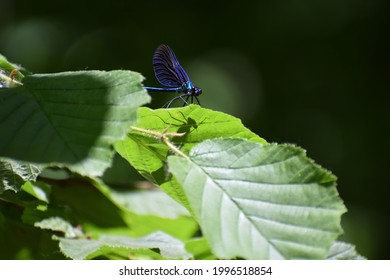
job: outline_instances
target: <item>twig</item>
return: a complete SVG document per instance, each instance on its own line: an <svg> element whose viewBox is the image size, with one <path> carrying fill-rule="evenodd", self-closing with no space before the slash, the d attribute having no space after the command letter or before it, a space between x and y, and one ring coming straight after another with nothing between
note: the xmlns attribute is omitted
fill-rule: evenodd
<svg viewBox="0 0 390 280"><path fill-rule="evenodd" d="M166 132L167 128L161 133L154 131L137 127L132 126L131 129L136 131L141 132L147 135L157 138L171 149L176 154L188 159L188 156L185 154L177 147L169 141L169 137L180 137L185 135L185 132L181 133L175 132Z"/></svg>

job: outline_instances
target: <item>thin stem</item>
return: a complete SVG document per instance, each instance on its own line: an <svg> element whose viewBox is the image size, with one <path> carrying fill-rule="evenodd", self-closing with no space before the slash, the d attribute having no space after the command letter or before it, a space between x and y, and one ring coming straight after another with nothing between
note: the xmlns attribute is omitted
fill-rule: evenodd
<svg viewBox="0 0 390 280"><path fill-rule="evenodd" d="M169 139L165 136L164 135L161 139L163 143L164 143L174 152L178 155L179 155L187 159L189 159L189 157L185 154L177 147L169 141Z"/></svg>
<svg viewBox="0 0 390 280"><path fill-rule="evenodd" d="M171 132L166 132L167 128L161 133L154 131L137 127L131 126L131 129L148 135L159 139L172 150L176 154L188 159L188 156L185 154L177 147L169 141L169 137L180 137L185 135L185 133Z"/></svg>

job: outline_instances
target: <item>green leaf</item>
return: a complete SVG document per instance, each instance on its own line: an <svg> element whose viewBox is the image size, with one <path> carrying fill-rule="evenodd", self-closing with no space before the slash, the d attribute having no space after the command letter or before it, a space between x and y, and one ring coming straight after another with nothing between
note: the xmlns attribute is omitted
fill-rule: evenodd
<svg viewBox="0 0 390 280"><path fill-rule="evenodd" d="M143 107L138 110L138 121L135 125L136 127L146 129L153 131L170 133L173 132L186 133L183 137L172 137L172 143L180 148L183 152L187 153L195 145L207 139L211 139L217 137L239 137L264 144L266 141L244 127L240 120L227 114L206 109L200 107L195 105L191 105L183 108L165 109L153 110ZM115 147L119 154L132 164L132 166L146 178L155 184L159 185L167 193L176 200L188 207L186 200L182 191L175 181L167 174L166 159L170 152L166 145L162 144L159 140L134 130L129 133L127 138L116 143Z"/></svg>
<svg viewBox="0 0 390 280"><path fill-rule="evenodd" d="M111 190L111 198L119 205L125 209L132 212L136 213L140 215L151 215L160 217L173 219L177 218L181 216L188 216L190 215L186 209L181 205L168 196L167 194L159 190L130 191L115 191Z"/></svg>
<svg viewBox="0 0 390 280"><path fill-rule="evenodd" d="M22 190L36 198L41 201L47 203L49 203L49 197L51 189L50 185L40 182L33 183L29 182L27 182L22 186Z"/></svg>
<svg viewBox="0 0 390 280"><path fill-rule="evenodd" d="M354 245L338 241L337 241L332 244L332 245L328 253L327 258L329 260L364 260L365 258L357 253Z"/></svg>
<svg viewBox="0 0 390 280"><path fill-rule="evenodd" d="M130 231L131 236L142 236L158 230L162 231L180 239L186 239L191 237L199 230L198 225L189 214L187 210L181 205L173 200L165 193L158 189L152 190L114 190L98 180L93 180L93 185L104 195L123 211L122 217L125 220ZM180 231L176 230L180 227Z"/></svg>
<svg viewBox="0 0 390 280"><path fill-rule="evenodd" d="M210 247L206 239L202 237L203 238L198 238L192 239L186 242L186 247L187 251L193 255L195 260L211 260L216 259L216 256L212 254L211 250L210 252Z"/></svg>
<svg viewBox="0 0 390 280"><path fill-rule="evenodd" d="M113 153L111 146L114 142L124 137L128 131L129 127L136 119L136 112L138 107L148 102L150 98L141 85L142 77L137 73L126 71L81 71L27 76L22 80L23 86L0 90L0 134L2 138L0 144L0 156L35 162L64 166L83 175L96 176L101 175L110 164Z"/></svg>
<svg viewBox="0 0 390 280"><path fill-rule="evenodd" d="M336 237L342 232L340 224L341 215L345 212L345 208L336 191L336 178L307 158L303 150L295 146L274 144L264 145L240 139L217 139L205 141L191 150L189 159L173 156L168 158L170 170L181 184L205 236L217 257L227 259L238 257L249 259L324 259Z"/></svg>
<svg viewBox="0 0 390 280"><path fill-rule="evenodd" d="M15 192L18 192L23 184L27 181L35 181L41 170L36 166L28 163L7 159L0 159L0 194L7 190L11 190Z"/></svg>
<svg viewBox="0 0 390 280"><path fill-rule="evenodd" d="M43 229L45 229L63 233L65 237L69 238L73 238L83 236L83 235L80 229L74 227L69 223L63 219L59 217L50 217L52 218L45 219L39 222L34 223L34 226Z"/></svg>
<svg viewBox="0 0 390 280"><path fill-rule="evenodd" d="M187 253L182 242L162 232L155 232L142 238L133 238L126 236L116 236L102 235L99 240L85 239L69 239L56 237L60 242L60 250L68 257L74 259L90 259L106 255L115 254L118 250L120 255L123 255L123 249L125 249L130 257L137 258L137 255L145 255L154 256L157 254L152 254L153 250L157 249L163 258L170 259L187 259L192 256L188 253Z"/></svg>

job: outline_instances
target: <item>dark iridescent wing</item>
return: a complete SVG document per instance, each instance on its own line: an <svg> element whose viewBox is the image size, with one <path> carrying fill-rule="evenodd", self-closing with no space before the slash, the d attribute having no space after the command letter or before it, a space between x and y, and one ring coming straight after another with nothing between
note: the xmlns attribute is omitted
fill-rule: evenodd
<svg viewBox="0 0 390 280"><path fill-rule="evenodd" d="M154 72L157 80L163 85L171 87L180 87L185 83L189 81L189 77L185 71L180 65L174 53L170 47L166 45L160 45L156 50L154 54L153 59Z"/></svg>

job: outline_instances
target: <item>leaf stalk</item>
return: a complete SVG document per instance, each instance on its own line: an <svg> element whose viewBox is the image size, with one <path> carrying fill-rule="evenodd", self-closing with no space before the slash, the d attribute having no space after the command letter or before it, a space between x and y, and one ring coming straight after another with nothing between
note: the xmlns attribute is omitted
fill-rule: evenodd
<svg viewBox="0 0 390 280"><path fill-rule="evenodd" d="M177 147L172 143L170 142L169 137L180 137L185 135L185 132L181 133L175 132L167 132L167 127L162 133L150 130L132 126L131 129L145 134L158 139L163 143L176 154L188 159L189 157L184 153Z"/></svg>

